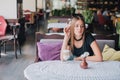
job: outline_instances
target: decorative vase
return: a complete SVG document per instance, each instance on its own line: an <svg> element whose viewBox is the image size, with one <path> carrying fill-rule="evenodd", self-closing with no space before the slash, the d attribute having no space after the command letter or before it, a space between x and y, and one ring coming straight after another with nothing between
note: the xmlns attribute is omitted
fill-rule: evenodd
<svg viewBox="0 0 120 80"><path fill-rule="evenodd" d="M82 62L80 63L80 67L84 69L87 69L88 67L88 63L86 62L86 58L82 58Z"/></svg>

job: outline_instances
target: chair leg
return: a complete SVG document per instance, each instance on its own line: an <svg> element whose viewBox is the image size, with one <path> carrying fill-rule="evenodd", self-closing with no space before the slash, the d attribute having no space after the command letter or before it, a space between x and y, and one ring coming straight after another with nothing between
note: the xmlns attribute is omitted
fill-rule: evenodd
<svg viewBox="0 0 120 80"><path fill-rule="evenodd" d="M16 44L16 39L14 39L14 50L16 59L17 59L17 55Z"/></svg>
<svg viewBox="0 0 120 80"><path fill-rule="evenodd" d="M21 54L22 54L21 50L21 46L19 46L20 55Z"/></svg>
<svg viewBox="0 0 120 80"><path fill-rule="evenodd" d="M4 42L3 46L4 44L4 51L6 55L6 42Z"/></svg>
<svg viewBox="0 0 120 80"><path fill-rule="evenodd" d="M20 53L21 54L22 54L21 49L21 47L17 39L17 43Z"/></svg>
<svg viewBox="0 0 120 80"><path fill-rule="evenodd" d="M0 59L1 57L1 51L2 41L0 41Z"/></svg>
<svg viewBox="0 0 120 80"><path fill-rule="evenodd" d="M0 45L0 59L1 57L1 43Z"/></svg>

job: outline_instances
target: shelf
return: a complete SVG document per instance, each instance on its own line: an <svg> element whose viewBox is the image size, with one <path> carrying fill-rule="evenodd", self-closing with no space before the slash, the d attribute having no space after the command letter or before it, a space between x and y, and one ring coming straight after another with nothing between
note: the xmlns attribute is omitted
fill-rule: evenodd
<svg viewBox="0 0 120 80"><path fill-rule="evenodd" d="M115 7L119 5L118 0L90 0L88 3L87 7L91 9L92 8L98 8L96 9L102 8L104 10L106 8L110 10L114 9Z"/></svg>
<svg viewBox="0 0 120 80"><path fill-rule="evenodd" d="M117 6L119 5L119 0L77 0L77 4L76 2L77 6L77 9L80 10L84 10L88 8L88 9L93 10L97 10L101 8L103 9L103 10L107 8L108 10L112 10Z"/></svg>
<svg viewBox="0 0 120 80"><path fill-rule="evenodd" d="M82 10L86 9L88 4L87 0L78 0L76 4L77 4L77 8L78 10Z"/></svg>

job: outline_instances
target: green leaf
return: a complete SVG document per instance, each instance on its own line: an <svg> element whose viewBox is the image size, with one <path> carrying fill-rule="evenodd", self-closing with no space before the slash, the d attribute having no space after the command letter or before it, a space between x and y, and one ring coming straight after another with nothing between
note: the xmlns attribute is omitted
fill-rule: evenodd
<svg viewBox="0 0 120 80"><path fill-rule="evenodd" d="M82 14L84 16L85 22L86 23L92 23L93 17L93 12L90 10L84 10Z"/></svg>

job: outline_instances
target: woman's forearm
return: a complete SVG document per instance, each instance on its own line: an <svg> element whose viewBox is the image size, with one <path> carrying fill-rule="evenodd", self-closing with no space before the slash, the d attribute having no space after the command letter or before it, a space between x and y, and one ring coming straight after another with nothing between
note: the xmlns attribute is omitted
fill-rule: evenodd
<svg viewBox="0 0 120 80"><path fill-rule="evenodd" d="M65 37L64 38L62 46L60 55L60 59L63 60L63 58L62 53L63 55L63 50L67 50L68 48L68 43L69 39Z"/></svg>
<svg viewBox="0 0 120 80"><path fill-rule="evenodd" d="M69 39L68 38L64 38L61 50L63 50L67 49Z"/></svg>
<svg viewBox="0 0 120 80"><path fill-rule="evenodd" d="M102 57L93 56L89 56L85 59L91 61L102 62L103 61Z"/></svg>
<svg viewBox="0 0 120 80"><path fill-rule="evenodd" d="M102 62L103 61L101 57L91 56L86 57L86 60L89 61ZM81 57L77 57L73 59L77 61L79 61L83 59Z"/></svg>

